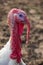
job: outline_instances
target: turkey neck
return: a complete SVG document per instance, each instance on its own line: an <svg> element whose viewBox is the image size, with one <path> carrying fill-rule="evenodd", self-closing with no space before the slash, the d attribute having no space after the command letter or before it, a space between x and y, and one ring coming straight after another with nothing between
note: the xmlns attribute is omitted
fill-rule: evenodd
<svg viewBox="0 0 43 65"><path fill-rule="evenodd" d="M18 24L15 24L15 25L11 32L11 44L13 45L14 43L14 47L17 43L17 46L19 41L20 41L19 29L19 28Z"/></svg>
<svg viewBox="0 0 43 65"><path fill-rule="evenodd" d="M16 24L15 25L11 32L11 48L12 52L10 56L11 59L16 59L18 63L19 62L21 61L21 41L19 33L19 26L20 25Z"/></svg>

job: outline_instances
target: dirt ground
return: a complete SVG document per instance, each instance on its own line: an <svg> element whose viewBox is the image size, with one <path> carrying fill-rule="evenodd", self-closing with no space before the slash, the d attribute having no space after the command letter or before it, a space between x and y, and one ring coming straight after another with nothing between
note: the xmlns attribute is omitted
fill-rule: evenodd
<svg viewBox="0 0 43 65"><path fill-rule="evenodd" d="M23 57L22 55L24 62L28 65L39 65L37 64L43 63L43 0L0 0L0 49L4 46L9 39L10 36L9 29L7 22L7 15L10 9L15 8L19 8L24 10L24 12L25 10L27 14L30 21L31 28L30 33L29 43L28 46L25 44L25 38L26 30L24 27L24 31L22 37L22 51ZM42 65L43 64L41 64L41 65Z"/></svg>

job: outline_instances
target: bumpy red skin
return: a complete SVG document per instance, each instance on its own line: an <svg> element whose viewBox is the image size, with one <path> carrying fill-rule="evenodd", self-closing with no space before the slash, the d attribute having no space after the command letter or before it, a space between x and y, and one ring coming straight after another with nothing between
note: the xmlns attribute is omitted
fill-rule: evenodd
<svg viewBox="0 0 43 65"><path fill-rule="evenodd" d="M24 24L22 23L15 23L15 24L12 30L10 30L11 34L11 47L12 53L11 51L10 58L12 59L16 59L19 64L21 61L22 54L21 53L21 40L20 36L22 35ZM16 13L19 12L20 9L13 9L9 12L8 17L8 21L10 29L11 29L11 27L10 22L11 24L10 16L12 13ZM26 37L28 42L28 38L30 31L30 24L27 18L25 18L25 19L27 26L27 36ZM15 17L17 22L19 22L16 17Z"/></svg>
<svg viewBox="0 0 43 65"><path fill-rule="evenodd" d="M10 56L11 59L17 59L17 62L20 63L22 55L21 52L21 40L20 36L21 36L23 31L19 32L19 24L17 24L16 28L17 26L16 30L17 29L17 33L15 29L14 31L13 29L12 34L11 43L12 41L11 46L12 52ZM22 30L24 29L22 28L21 28Z"/></svg>

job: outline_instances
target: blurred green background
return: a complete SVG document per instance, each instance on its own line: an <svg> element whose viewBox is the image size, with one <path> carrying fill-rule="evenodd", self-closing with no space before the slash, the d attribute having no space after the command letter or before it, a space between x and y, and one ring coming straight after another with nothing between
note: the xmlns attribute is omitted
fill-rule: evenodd
<svg viewBox="0 0 43 65"><path fill-rule="evenodd" d="M7 22L7 16L9 11L13 8L19 8L25 11L27 14L30 21L31 27L30 34L29 43L27 47L26 48L25 39L26 30L24 27L24 31L22 37L22 47L23 55L23 59L27 65L37 65L41 63L42 61L43 63L43 0L0 0L0 49L4 46L9 39L10 33L9 32L9 28Z"/></svg>

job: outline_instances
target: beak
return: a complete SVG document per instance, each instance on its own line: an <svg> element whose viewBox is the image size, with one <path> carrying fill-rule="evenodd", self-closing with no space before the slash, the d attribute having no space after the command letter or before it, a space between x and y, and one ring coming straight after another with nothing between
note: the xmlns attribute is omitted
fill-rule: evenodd
<svg viewBox="0 0 43 65"><path fill-rule="evenodd" d="M26 45L29 41L29 37L30 31L30 22L28 18L26 17L25 19L27 27L27 31L26 40Z"/></svg>

